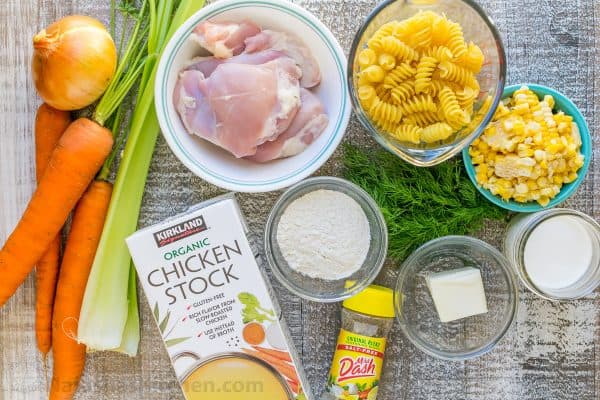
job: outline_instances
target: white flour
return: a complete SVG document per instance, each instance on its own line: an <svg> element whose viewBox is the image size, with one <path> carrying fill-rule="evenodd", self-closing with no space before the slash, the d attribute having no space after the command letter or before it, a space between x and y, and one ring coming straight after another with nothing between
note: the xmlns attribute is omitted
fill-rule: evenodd
<svg viewBox="0 0 600 400"><path fill-rule="evenodd" d="M319 278L329 280L335 280L349 277L361 267L367 255L371 240L369 223L365 214L360 205L348 195L333 190L317 190L301 197L290 204L282 216L278 225L277 240L283 255L291 268L300 273L313 278Z"/></svg>

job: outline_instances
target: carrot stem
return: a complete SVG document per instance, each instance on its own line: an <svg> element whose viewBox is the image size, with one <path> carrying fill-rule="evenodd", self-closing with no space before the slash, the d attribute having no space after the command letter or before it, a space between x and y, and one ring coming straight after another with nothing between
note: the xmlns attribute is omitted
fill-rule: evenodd
<svg viewBox="0 0 600 400"><path fill-rule="evenodd" d="M125 51L118 65L114 76L104 94L96 107L93 117L95 121L102 125L111 117L112 113L116 110L143 70L143 66L146 61L146 42L144 39L152 28L144 25L148 12L148 0L144 0L142 4Z"/></svg>

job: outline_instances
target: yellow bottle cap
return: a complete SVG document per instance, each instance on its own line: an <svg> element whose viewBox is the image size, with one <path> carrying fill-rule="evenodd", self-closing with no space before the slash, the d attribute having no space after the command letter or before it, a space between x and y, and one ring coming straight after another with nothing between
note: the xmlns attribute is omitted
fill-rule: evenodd
<svg viewBox="0 0 600 400"><path fill-rule="evenodd" d="M395 315L395 311L393 301L393 290L386 287L375 285L370 285L361 292L343 302L343 306L348 309L357 312L378 317L393 318Z"/></svg>

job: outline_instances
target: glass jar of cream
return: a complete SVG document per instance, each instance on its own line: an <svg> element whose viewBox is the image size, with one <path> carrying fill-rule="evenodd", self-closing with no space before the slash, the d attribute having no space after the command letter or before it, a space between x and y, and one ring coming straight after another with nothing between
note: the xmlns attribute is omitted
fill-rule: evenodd
<svg viewBox="0 0 600 400"><path fill-rule="evenodd" d="M570 209L559 208L547 210L532 214L522 214L513 218L508 226L504 244L504 253L512 264L524 285L537 295L550 300L566 300L579 298L588 295L600 284L600 225L586 214Z"/></svg>

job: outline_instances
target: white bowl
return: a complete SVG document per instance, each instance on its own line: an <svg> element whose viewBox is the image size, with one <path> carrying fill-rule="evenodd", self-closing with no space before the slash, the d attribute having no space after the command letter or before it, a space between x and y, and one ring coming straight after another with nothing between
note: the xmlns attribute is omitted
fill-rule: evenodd
<svg viewBox="0 0 600 400"><path fill-rule="evenodd" d="M287 1L275 0L222 0L202 9L185 22L176 32L166 47L158 66L155 89L155 104L158 118L164 137L173 152L192 172L209 182L225 189L242 192L265 192L281 189L292 185L309 176L327 161L339 144L346 130L351 110L346 79L346 58L338 42L330 31L311 13ZM203 51L198 45L187 39L195 26L206 19L221 21L238 21L250 19L262 27L290 33L300 37L309 48L319 63L323 79L318 87L312 90L322 101L330 121L324 133L302 153L292 157L261 164L242 159L237 159L226 151L186 131L173 104L172 97L178 74L186 62Z"/></svg>

